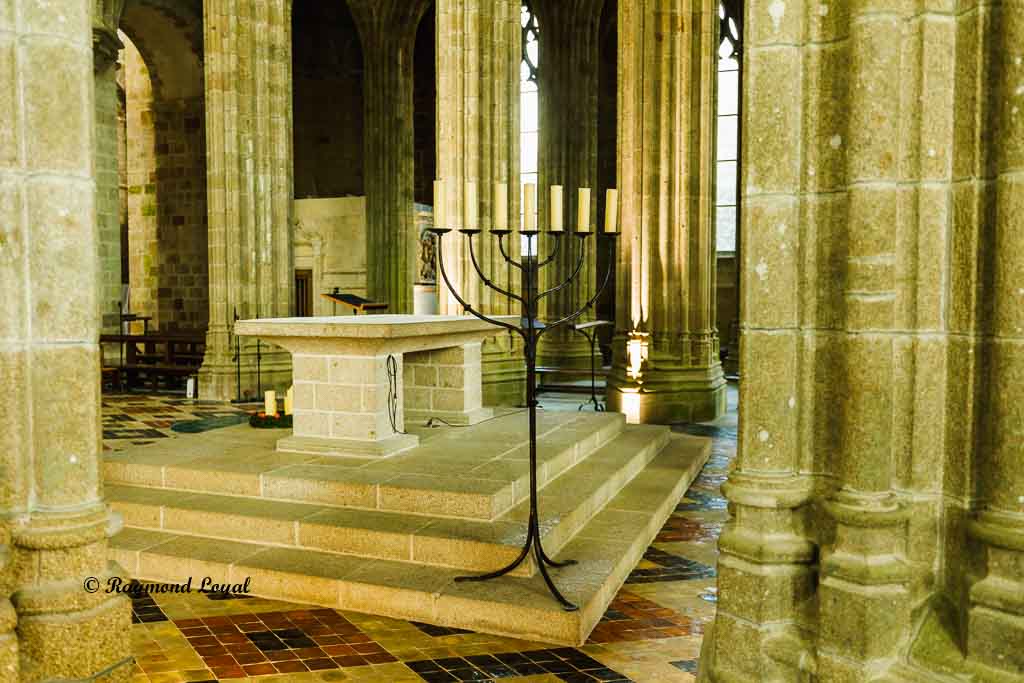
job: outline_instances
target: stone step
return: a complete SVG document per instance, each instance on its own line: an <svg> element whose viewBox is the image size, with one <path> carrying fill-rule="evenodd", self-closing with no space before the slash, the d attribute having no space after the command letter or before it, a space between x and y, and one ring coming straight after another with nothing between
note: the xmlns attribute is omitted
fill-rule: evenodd
<svg viewBox="0 0 1024 683"><path fill-rule="evenodd" d="M506 577L486 582L454 582L459 570L300 549L198 537L147 529L124 529L110 540L110 555L132 578L182 584L191 576L196 587L205 576L218 583L243 583L248 577L251 594L267 598L336 608L520 638L577 646L582 644L710 454L710 440L673 433L666 447L607 503L555 557L576 559L576 565L551 570L552 577L567 598L581 606L577 612L564 612L547 591L540 577Z"/></svg>
<svg viewBox="0 0 1024 683"><path fill-rule="evenodd" d="M256 430L245 425L217 430L214 440L206 434L175 438L171 444L161 443L105 455L104 476L107 484L125 484L199 493L236 495L282 501L466 519L494 520L528 497L528 448L526 440L526 414L520 413L464 428L421 429L421 446L396 456L379 460L275 452L276 430ZM551 412L538 415L538 484L540 488L620 434L625 426L624 416L616 413L580 414Z"/></svg>
<svg viewBox="0 0 1024 683"><path fill-rule="evenodd" d="M128 527L345 554L378 559L406 561L473 572L489 572L504 566L516 557L525 537L529 511L528 500L493 521L463 520L387 511L342 508L320 505L108 483L105 494L113 510L121 514ZM669 430L664 427L637 425L628 427L608 443L597 449L582 463L561 474L542 491L539 503L546 549L555 554L668 443ZM530 576L536 570L531 559L515 571L517 575Z"/></svg>

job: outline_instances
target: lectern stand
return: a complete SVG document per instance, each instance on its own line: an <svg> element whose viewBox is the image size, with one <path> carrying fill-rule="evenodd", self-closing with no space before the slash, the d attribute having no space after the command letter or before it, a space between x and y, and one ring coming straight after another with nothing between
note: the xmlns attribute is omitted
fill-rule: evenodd
<svg viewBox="0 0 1024 683"><path fill-rule="evenodd" d="M334 288L332 292L322 294L323 297L333 302L333 314L337 315L337 304L340 303L351 308L354 315L387 310L389 304L378 302L373 302L353 294L341 293L338 288Z"/></svg>

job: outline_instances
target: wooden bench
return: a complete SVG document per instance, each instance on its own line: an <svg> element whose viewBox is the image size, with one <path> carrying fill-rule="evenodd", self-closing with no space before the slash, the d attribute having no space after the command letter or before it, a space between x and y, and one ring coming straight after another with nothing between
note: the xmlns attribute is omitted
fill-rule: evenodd
<svg viewBox="0 0 1024 683"><path fill-rule="evenodd" d="M120 344L119 365L104 367L103 372L104 383L115 382L122 388L130 389L141 383L155 391L163 380L166 388L170 390L171 379L184 379L197 373L202 363L205 346L205 331L185 332L176 331L168 333L155 332L141 335L129 334L117 334L101 335L100 344Z"/></svg>

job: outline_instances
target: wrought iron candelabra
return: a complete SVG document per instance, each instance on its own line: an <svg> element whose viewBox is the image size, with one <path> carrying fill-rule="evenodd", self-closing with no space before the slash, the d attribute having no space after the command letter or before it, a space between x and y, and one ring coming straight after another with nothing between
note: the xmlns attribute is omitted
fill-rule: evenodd
<svg viewBox="0 0 1024 683"><path fill-rule="evenodd" d="M601 284L587 303L572 313L547 324L538 321L538 308L542 299L571 285L579 277L586 255L586 241L594 232L549 232L554 241L551 252L542 262L537 259L518 261L512 258L506 249L505 238L512 234L511 230L490 230L490 234L497 238L500 252L505 262L522 273L524 285L522 296L501 287L486 275L475 256L474 238L483 231L476 229L462 229L457 231L468 239L470 259L477 274L488 288L520 303L523 312L519 326L484 315L465 300L449 280L443 257L443 237L453 230L446 228L429 229L438 238L437 261L441 275L448 289L465 311L480 319L520 335L524 342L524 359L526 367L526 402L529 415L529 495L530 511L526 538L518 557L502 569L481 575L456 577L455 581L484 581L504 576L522 564L532 551L537 568L551 593L566 611L575 611L579 607L563 597L547 571L547 567L563 567L575 564L574 560L556 561L550 558L543 548L539 525L537 478L537 430L536 363L538 343L544 333L576 320L594 304L609 281L614 258L608 260L609 265ZM539 292L539 272L556 258L563 241L570 242L574 237L579 243L579 255L573 272L563 282ZM539 234L537 230L522 230L519 234L527 238L528 252L532 254ZM616 232L607 232L610 253L614 255Z"/></svg>

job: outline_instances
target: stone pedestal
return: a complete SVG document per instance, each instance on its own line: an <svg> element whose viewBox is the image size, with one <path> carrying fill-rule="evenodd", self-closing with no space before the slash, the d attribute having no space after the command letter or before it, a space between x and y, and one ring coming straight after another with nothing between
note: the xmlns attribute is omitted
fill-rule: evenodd
<svg viewBox="0 0 1024 683"><path fill-rule="evenodd" d="M376 315L372 316L238 321L235 332L242 336L257 336L292 352L294 373L294 434L278 442L278 450L369 458L387 457L416 446L419 437L405 433L405 418L424 419L435 416L453 424L474 424L491 416L492 412L481 405L480 343L493 333L494 326L469 316Z"/></svg>

